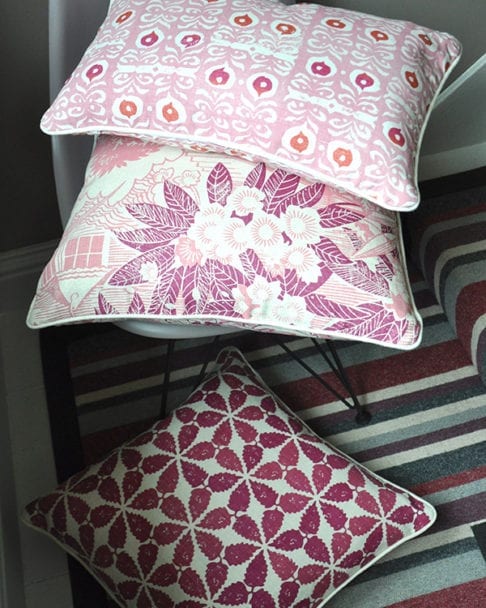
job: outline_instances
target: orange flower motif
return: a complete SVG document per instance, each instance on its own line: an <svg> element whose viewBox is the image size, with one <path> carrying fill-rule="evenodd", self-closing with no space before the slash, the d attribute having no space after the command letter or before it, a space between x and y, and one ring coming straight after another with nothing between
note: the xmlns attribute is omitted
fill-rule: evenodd
<svg viewBox="0 0 486 608"><path fill-rule="evenodd" d="M253 21L249 15L247 14L243 14L245 15L241 15L234 18L234 23L239 26L244 27L249 26Z"/></svg>
<svg viewBox="0 0 486 608"><path fill-rule="evenodd" d="M164 105L162 109L162 114L164 118L167 122L173 122L178 120L179 118L179 114L177 110L173 105L172 103L167 103L169 104Z"/></svg>
<svg viewBox="0 0 486 608"><path fill-rule="evenodd" d="M302 152L307 149L309 144L309 140L307 136L302 132L300 132L294 136L290 139L290 143L291 147L295 149L298 152Z"/></svg>
<svg viewBox="0 0 486 608"><path fill-rule="evenodd" d="M134 101L127 100L123 100L122 102L121 100L119 107L121 114L129 118L133 116L137 113L137 106Z"/></svg>
<svg viewBox="0 0 486 608"><path fill-rule="evenodd" d="M406 71L405 73L405 77L408 83L412 88L416 88L419 86L419 82L415 72L411 71Z"/></svg>
<svg viewBox="0 0 486 608"><path fill-rule="evenodd" d="M400 128L396 127L391 127L388 132L388 136L391 142L400 147L403 147L405 144L405 138Z"/></svg>
<svg viewBox="0 0 486 608"><path fill-rule="evenodd" d="M418 36L426 45L430 46L432 45L432 41L428 35L424 34L419 34Z"/></svg>
<svg viewBox="0 0 486 608"><path fill-rule="evenodd" d="M102 74L103 70L103 66L99 64L93 64L86 72L86 76L90 81Z"/></svg>
<svg viewBox="0 0 486 608"><path fill-rule="evenodd" d="M339 167L347 167L352 163L353 157L351 150L345 148L339 147L334 151L333 156L333 160L337 163Z"/></svg>
<svg viewBox="0 0 486 608"><path fill-rule="evenodd" d="M126 21L132 16L133 12L134 11L128 10L118 16L115 21L116 23L121 24Z"/></svg>
<svg viewBox="0 0 486 608"><path fill-rule="evenodd" d="M346 24L342 21L338 19L328 19L326 22L327 25L334 28L341 29L345 28L346 26Z"/></svg>
<svg viewBox="0 0 486 608"><path fill-rule="evenodd" d="M277 31L278 31L283 35L290 35L296 32L296 28L294 25L286 23L279 23L276 27Z"/></svg>
<svg viewBox="0 0 486 608"><path fill-rule="evenodd" d="M389 36L386 33L379 30L373 30L370 34L377 42L389 40Z"/></svg>

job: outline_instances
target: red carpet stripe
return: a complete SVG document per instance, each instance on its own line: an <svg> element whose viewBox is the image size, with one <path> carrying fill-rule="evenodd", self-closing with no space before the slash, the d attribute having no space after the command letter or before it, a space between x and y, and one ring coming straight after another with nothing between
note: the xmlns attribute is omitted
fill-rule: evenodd
<svg viewBox="0 0 486 608"><path fill-rule="evenodd" d="M412 598L404 601L392 604L387 608L484 608L486 604L486 578L484 578L434 592L433 593Z"/></svg>

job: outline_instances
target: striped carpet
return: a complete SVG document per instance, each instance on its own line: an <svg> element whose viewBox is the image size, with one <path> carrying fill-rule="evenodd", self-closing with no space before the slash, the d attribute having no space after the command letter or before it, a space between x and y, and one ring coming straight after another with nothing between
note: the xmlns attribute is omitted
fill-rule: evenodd
<svg viewBox="0 0 486 608"><path fill-rule="evenodd" d="M420 347L410 353L353 342L340 342L336 344L359 397L372 414L371 424L356 426L353 413L339 402L274 342L271 336L246 332L221 339L221 346L232 343L239 347L270 386L319 433L339 448L378 473L428 499L438 510L438 520L428 533L403 545L362 575L328 604L330 608L484 608L486 604L486 561L481 552L486 544L486 389L461 344L455 338L443 312L419 275L413 272L412 281L416 301L424 320L424 337ZM71 368L87 460L94 459L138 431L158 414L165 346L157 341L134 336L109 325L94 327L91 333L75 341L70 348ZM209 347L208 340L177 342L170 402L175 406L189 393L198 376L199 364ZM309 340L299 338L289 338L286 344L331 383L335 380Z"/></svg>

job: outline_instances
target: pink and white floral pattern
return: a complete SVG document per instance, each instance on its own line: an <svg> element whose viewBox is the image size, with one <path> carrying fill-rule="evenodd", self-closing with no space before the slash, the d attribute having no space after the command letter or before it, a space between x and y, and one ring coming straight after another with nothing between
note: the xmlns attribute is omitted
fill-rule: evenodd
<svg viewBox="0 0 486 608"><path fill-rule="evenodd" d="M86 181L58 248L42 274L27 320L30 327L87 321L112 321L130 319L185 323L227 324L242 328L299 335L356 339L409 350L419 343L422 325L411 296L406 273L397 214L319 183L310 183L281 169L271 170L263 164L214 153L191 152L125 137L100 136L87 169Z"/></svg>
<svg viewBox="0 0 486 608"><path fill-rule="evenodd" d="M387 208L406 210L414 209L420 201L416 181L416 162L424 128L435 99L451 67L458 61L461 47L454 37L411 23L311 4L285 5L275 0L142 0L113 0L103 25L75 71L41 121L42 128L49 134L100 132L144 137L175 145L235 154L347 190Z"/></svg>
<svg viewBox="0 0 486 608"><path fill-rule="evenodd" d="M28 505L23 514L24 522L54 539L88 569L123 608L226 608L233 605L257 608L316 608L324 606L330 598L378 559L407 540L423 533L435 521L436 513L430 504L376 475L332 447L316 435L271 392L237 350L225 349L218 358L219 369L196 389L186 402L165 419L45 496Z"/></svg>

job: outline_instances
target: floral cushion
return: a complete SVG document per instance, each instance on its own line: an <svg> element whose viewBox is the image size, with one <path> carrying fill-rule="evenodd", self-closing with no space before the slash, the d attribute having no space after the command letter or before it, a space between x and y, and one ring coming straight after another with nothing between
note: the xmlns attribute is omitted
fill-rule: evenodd
<svg viewBox="0 0 486 608"><path fill-rule="evenodd" d="M416 347L421 337L421 320L414 305L406 274L397 214L319 183L309 183L293 174L235 157L213 153L191 152L125 137L100 136L89 163L84 185L57 250L43 272L28 317L28 325L33 328L73 322L139 320L227 325L254 330L320 337L357 339L405 349Z"/></svg>
<svg viewBox="0 0 486 608"><path fill-rule="evenodd" d="M388 208L407 210L417 207L416 162L422 136L431 108L451 66L459 59L460 45L452 36L410 23L334 8L310 4L288 6L273 0L142 0L112 0L107 17L81 61L42 120L42 128L49 134L100 132L138 136L168 143L228 152L280 167L306 178L342 188Z"/></svg>
<svg viewBox="0 0 486 608"><path fill-rule="evenodd" d="M238 350L224 349L218 357L218 367L174 413L49 493L26 506L22 521L55 539L68 553L76 557L123 607L194 608L240 606L256 608L318 608L375 561L405 541L422 533L435 521L436 512L430 504L364 468L318 437L266 387Z"/></svg>

